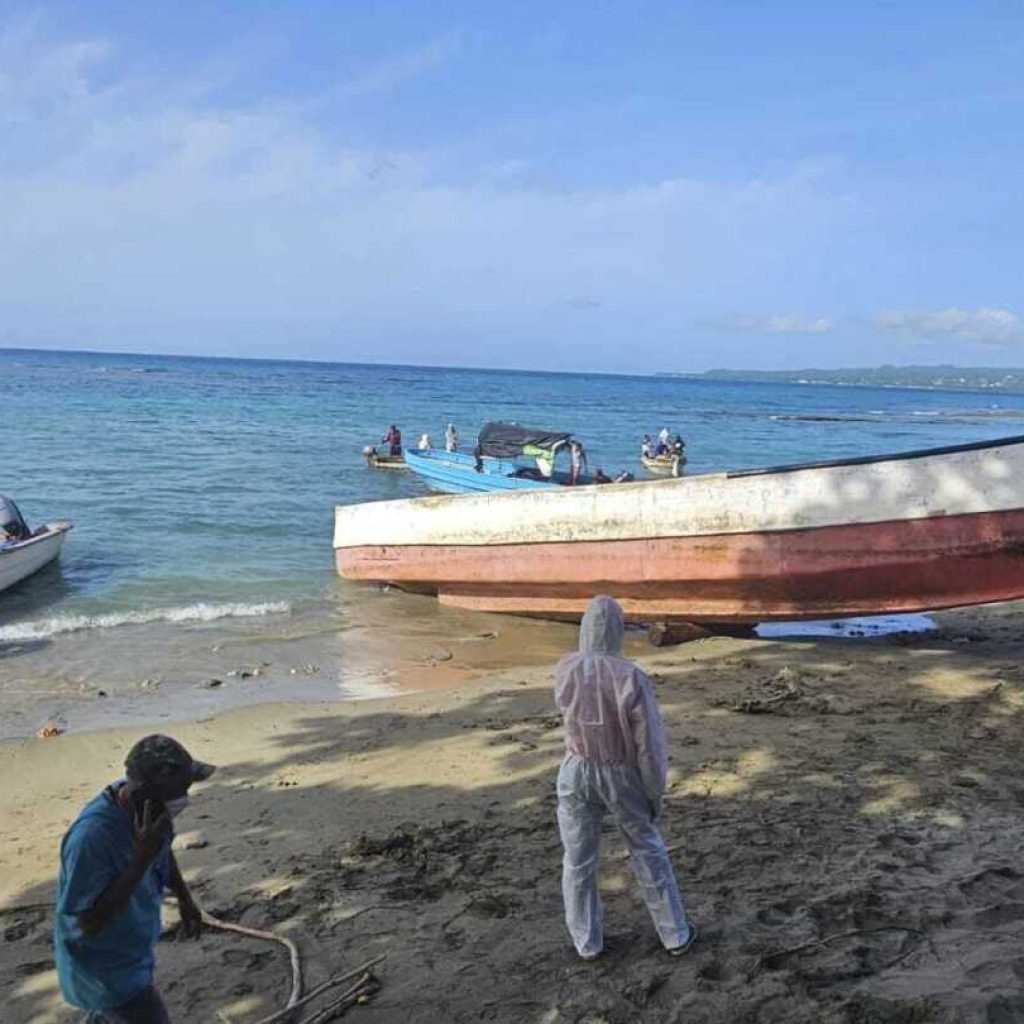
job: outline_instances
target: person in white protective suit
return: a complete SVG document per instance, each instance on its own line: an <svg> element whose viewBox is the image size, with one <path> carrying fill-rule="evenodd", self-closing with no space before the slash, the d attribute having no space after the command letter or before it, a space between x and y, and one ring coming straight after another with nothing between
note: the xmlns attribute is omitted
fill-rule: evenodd
<svg viewBox="0 0 1024 1024"><path fill-rule="evenodd" d="M604 814L611 814L626 843L637 880L663 946L672 956L682 955L693 945L697 931L687 918L666 847L656 823L666 782L667 762L664 728L650 679L636 665L621 656L625 620L619 603L609 596L594 597L581 622L579 652L563 657L556 668L555 699L564 721L566 754L557 779L558 821L563 847L563 891L566 925L579 956L590 961L603 951L603 911L597 883L600 833Z"/></svg>

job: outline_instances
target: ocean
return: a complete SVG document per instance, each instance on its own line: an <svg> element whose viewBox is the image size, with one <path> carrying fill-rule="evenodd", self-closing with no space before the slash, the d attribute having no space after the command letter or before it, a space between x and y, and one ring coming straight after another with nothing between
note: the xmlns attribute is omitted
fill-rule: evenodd
<svg viewBox="0 0 1024 1024"><path fill-rule="evenodd" d="M416 496L427 492L411 474L367 470L360 451L396 422L410 444L425 430L440 444L446 422L455 422L466 445L490 418L571 431L585 442L592 467L637 472L640 435L667 427L685 436L692 473L876 453L993 438L1021 431L1024 396L923 390L716 382L675 378L8 350L0 350L0 428L4 442L0 491L16 499L31 525L66 516L75 522L59 564L0 596L0 736L22 734L47 716L90 723L152 716L154 690L186 692L193 709L288 696L374 696L402 683L403 669L440 635L496 632L475 617L438 610L432 602L348 585L334 576L331 541L334 504ZM523 630L539 652L563 641L559 628L505 622L500 630ZM298 641L319 660L300 664L283 652ZM231 688L244 670L249 686Z"/></svg>

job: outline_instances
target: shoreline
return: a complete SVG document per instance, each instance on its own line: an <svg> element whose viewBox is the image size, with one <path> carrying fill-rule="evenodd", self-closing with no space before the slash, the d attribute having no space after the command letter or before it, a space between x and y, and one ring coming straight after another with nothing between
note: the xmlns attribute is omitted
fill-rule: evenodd
<svg viewBox="0 0 1024 1024"><path fill-rule="evenodd" d="M466 683L513 667L553 663L573 642L573 628L560 624L450 611L428 599L395 591L345 590L337 601L276 613L181 623L163 620L57 634L46 639L0 642L0 743L31 735L50 724L66 735L101 728L177 724L236 708L254 705L353 701L383 698Z"/></svg>
<svg viewBox="0 0 1024 1024"><path fill-rule="evenodd" d="M365 702L261 705L226 712L168 730L222 770L197 790L180 824L180 863L201 904L218 917L292 936L300 945L309 986L385 951L381 991L365 1011L374 1021L579 1021L777 1020L819 1022L986 1020L1018 996L1017 949L1024 935L1024 869L1018 866L1024 794L1015 766L1024 683L1018 606L943 614L939 634L882 641L709 639L643 653L669 729L671 766L663 829L701 941L681 962L667 962L657 945L617 839L609 832L601 868L608 934L619 939L622 952L588 966L573 957L561 921L560 854L552 791L563 743L551 696L551 663L493 672L470 684ZM75 1018L55 997L47 912L2 910L51 898L60 835L88 797L119 774L120 758L145 728L117 729L0 744L6 841L0 851L0 910L5 933L0 978L17 1021L66 1024ZM269 945L210 932L197 944L161 943L156 976L176 1021L214 1020L218 1010L245 1024L280 1008L287 985L287 957Z"/></svg>

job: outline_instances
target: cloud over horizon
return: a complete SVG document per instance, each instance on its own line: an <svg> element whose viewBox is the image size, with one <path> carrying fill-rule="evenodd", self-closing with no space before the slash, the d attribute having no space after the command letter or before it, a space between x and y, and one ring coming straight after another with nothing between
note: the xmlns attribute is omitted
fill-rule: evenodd
<svg viewBox="0 0 1024 1024"><path fill-rule="evenodd" d="M951 336L988 346L1010 346L1024 343L1024 321L1010 309L995 307L980 307L972 311L953 307L929 313L899 312L887 312L878 314L875 319L875 325L882 330L896 332L918 339L932 339L943 336Z"/></svg>
<svg viewBox="0 0 1024 1024"><path fill-rule="evenodd" d="M790 314L774 314L765 316L742 316L721 321L726 329L775 334L826 334L835 330L838 322L832 318L823 316L809 317Z"/></svg>

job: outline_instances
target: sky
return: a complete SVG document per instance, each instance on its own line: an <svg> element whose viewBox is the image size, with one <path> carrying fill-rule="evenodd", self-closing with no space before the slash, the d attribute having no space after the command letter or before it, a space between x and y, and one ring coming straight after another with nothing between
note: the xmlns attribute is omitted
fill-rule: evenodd
<svg viewBox="0 0 1024 1024"><path fill-rule="evenodd" d="M711 3L356 2L349 0L25 4L0 0L0 346L630 372L953 362L964 365L1024 366L1024 4L1011 2Z"/></svg>

